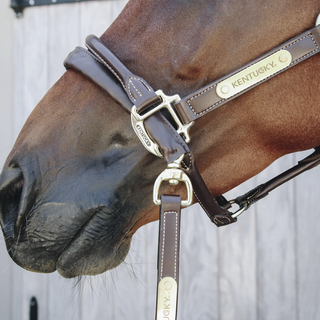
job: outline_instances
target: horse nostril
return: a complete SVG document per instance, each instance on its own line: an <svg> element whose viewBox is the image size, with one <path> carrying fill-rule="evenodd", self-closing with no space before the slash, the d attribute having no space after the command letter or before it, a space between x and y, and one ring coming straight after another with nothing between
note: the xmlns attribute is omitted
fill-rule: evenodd
<svg viewBox="0 0 320 320"><path fill-rule="evenodd" d="M0 220L4 233L6 237L13 237L15 233L15 227L16 221L19 216L20 206L22 195L23 188L24 184L24 179L23 174L20 168L15 167L13 168L8 168L2 172L0 179Z"/></svg>

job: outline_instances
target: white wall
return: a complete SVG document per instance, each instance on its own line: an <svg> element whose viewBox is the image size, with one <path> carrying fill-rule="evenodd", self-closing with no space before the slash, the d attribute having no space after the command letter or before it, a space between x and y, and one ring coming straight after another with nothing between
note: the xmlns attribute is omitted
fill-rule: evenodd
<svg viewBox="0 0 320 320"><path fill-rule="evenodd" d="M13 51L13 28L14 12L9 7L9 1L0 0L0 74L0 170L1 170L6 157L12 147L13 139L12 119L13 115L13 105L12 101L13 93L13 59L12 55ZM0 319L10 319L11 315L11 270L12 264L6 251L4 241L1 232L0 237Z"/></svg>
<svg viewBox="0 0 320 320"><path fill-rule="evenodd" d="M320 226L317 202L320 196L319 182L320 168L316 168L276 191L241 216L236 224L218 230L199 209L183 211L182 220L181 276L178 319L257 320L320 320L320 278L318 274L320 267ZM6 255L0 257L0 319L27 320L29 300L35 294L39 303L39 319L58 320L110 319L114 320L135 319L150 319L154 317L156 281L157 222L141 229L133 240L132 249L125 263L115 270L99 277L86 277L73 289L74 281L62 279L58 274L44 275L27 272L5 261ZM121 9L125 1L98 1L29 8L21 19L14 19L13 34L0 34L5 38L1 43L13 42L13 70L9 46L1 50L1 56L8 49L8 60L1 59L1 72L3 60L8 74L6 79L14 78L14 89L7 80L0 86L1 94L1 137L9 131L11 135L1 141L1 153L7 153L12 142L12 133L16 136L27 116L49 88L64 71L62 63L67 54L77 45L82 45L87 34L94 33L99 35L105 30ZM229 193L229 198L241 194L294 164L307 153L301 155L290 155L278 161L266 171ZM4 16L10 29L12 14L8 9ZM10 295L10 271L12 275L12 294ZM5 21L0 16L1 27ZM2 104L4 95L7 102Z"/></svg>

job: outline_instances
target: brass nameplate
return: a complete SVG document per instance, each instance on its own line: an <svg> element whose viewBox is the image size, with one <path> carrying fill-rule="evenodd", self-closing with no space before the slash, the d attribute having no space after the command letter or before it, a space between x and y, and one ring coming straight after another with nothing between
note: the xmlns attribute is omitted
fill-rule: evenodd
<svg viewBox="0 0 320 320"><path fill-rule="evenodd" d="M286 50L281 50L260 61L241 71L227 79L218 84L216 88L216 92L219 97L226 99L231 97L237 94L242 91L247 89L261 81L273 75L283 69L289 66L292 61L292 57L290 52Z"/></svg>
<svg viewBox="0 0 320 320"><path fill-rule="evenodd" d="M171 277L164 277L158 285L158 290L157 311L157 315L156 320L176 320L177 300L177 282Z"/></svg>

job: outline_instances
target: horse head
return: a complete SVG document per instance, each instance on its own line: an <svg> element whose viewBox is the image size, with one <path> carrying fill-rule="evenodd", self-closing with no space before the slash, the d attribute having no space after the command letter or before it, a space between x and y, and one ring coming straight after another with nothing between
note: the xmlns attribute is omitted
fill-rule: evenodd
<svg viewBox="0 0 320 320"><path fill-rule="evenodd" d="M95 275L116 267L123 261L128 252L132 235L141 226L158 219L157 209L152 202L152 188L155 178L165 167L165 163L147 152L134 133L127 115L108 94L72 70L68 70L37 105L24 126L5 164L0 179L0 219L9 254L18 265L32 271L49 273L57 270L63 276L68 278L80 275ZM232 1L192 0L188 1L170 0L153 1L147 0L131 0L109 29L100 38L131 71L147 80L154 89L161 89L168 95L178 94L183 97L241 66L305 30L312 28L320 7L317 0L299 1ZM278 158L285 154L314 147L320 144L319 93L311 89L319 86L317 69L320 65L319 57L313 57L308 60L225 105L198 121L191 130L192 140L189 147L194 152L199 169L213 196L224 193L261 171ZM180 186L166 186L167 191L181 192Z"/></svg>

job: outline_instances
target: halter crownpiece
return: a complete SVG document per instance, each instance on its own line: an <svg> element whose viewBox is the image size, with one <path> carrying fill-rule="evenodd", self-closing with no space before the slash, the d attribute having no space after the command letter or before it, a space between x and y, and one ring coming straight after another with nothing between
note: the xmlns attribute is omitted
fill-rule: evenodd
<svg viewBox="0 0 320 320"><path fill-rule="evenodd" d="M131 73L111 51L94 35L87 36L86 43L88 50L78 47L65 59L65 68L75 70L96 84L104 90L131 115L133 129L146 149L158 157L162 157L168 162L168 168L156 179L153 195L155 204L160 206L158 284L158 294L156 320L165 319L173 320L176 318L177 306L179 259L179 242L181 205L186 206L192 204L192 191L212 222L219 226L227 225L236 221L238 216L254 203L263 198L272 190L301 173L314 167L320 163L320 146L315 148L315 152L297 165L264 184L233 200L227 201L222 195L214 199L211 195L196 167L193 156L187 144L190 140L189 130L196 120L260 84L320 52L320 14L316 21L316 27L301 34L241 68L181 99L178 95L167 96L160 90L156 91L143 79ZM159 189L164 180L174 185L181 181L185 183L188 195L187 200L181 200L180 196L159 195ZM238 204L239 208L236 212L232 213L227 210L234 204ZM169 116L165 116L161 111L165 107L169 112Z"/></svg>

